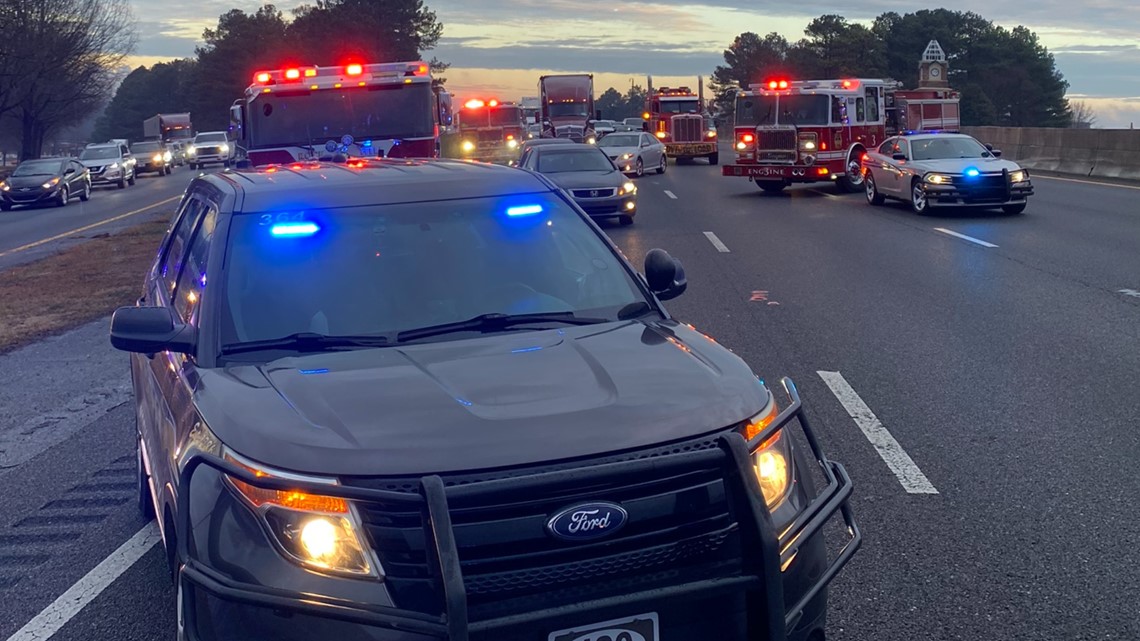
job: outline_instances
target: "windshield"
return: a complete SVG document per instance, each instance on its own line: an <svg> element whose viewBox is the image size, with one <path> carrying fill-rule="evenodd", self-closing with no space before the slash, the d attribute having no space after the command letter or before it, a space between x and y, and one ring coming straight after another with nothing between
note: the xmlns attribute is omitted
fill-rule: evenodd
<svg viewBox="0 0 1140 641"><path fill-rule="evenodd" d="M116 159L120 157L119 147L109 146L111 147L94 147L84 149L79 156L80 160L93 160Z"/></svg>
<svg viewBox="0 0 1140 641"><path fill-rule="evenodd" d="M639 145L639 135L631 135L611 134L600 139L597 143L597 146L602 148L625 147L635 147Z"/></svg>
<svg viewBox="0 0 1140 641"><path fill-rule="evenodd" d="M520 126L522 121L522 115L520 110L516 107L502 107L489 110L489 117L491 126Z"/></svg>
<svg viewBox="0 0 1140 641"><path fill-rule="evenodd" d="M39 160L25 162L15 169L11 176L15 177L41 175L55 175L61 172L62 166L62 161L57 159Z"/></svg>
<svg viewBox="0 0 1140 641"><path fill-rule="evenodd" d="M736 125L741 126L774 125L823 125L829 123L830 97L823 95L790 95L774 96L739 96L736 105Z"/></svg>
<svg viewBox="0 0 1140 641"><path fill-rule="evenodd" d="M542 153L538 159L537 171L541 173L554 173L588 171L610 171L614 169L606 156L595 148L584 150L573 149L557 150L548 150Z"/></svg>
<svg viewBox="0 0 1140 641"><path fill-rule="evenodd" d="M141 142L139 143L134 143L132 147L134 152L139 153L146 153L160 150L159 144L155 142Z"/></svg>
<svg viewBox="0 0 1140 641"><path fill-rule="evenodd" d="M198 134L194 140L195 143L225 142L229 141L225 133L208 133L206 134Z"/></svg>
<svg viewBox="0 0 1140 641"><path fill-rule="evenodd" d="M588 106L584 101L579 103L554 103L548 105L548 113L550 117L580 117L585 118L590 116Z"/></svg>
<svg viewBox="0 0 1140 641"><path fill-rule="evenodd" d="M700 111L699 104L699 100L694 99L690 100L660 100L659 112L668 114L691 113L695 113Z"/></svg>
<svg viewBox="0 0 1140 641"><path fill-rule="evenodd" d="M987 158L993 156L990 152L973 138L965 137L932 137L926 138L910 139L913 160L923 160L969 158Z"/></svg>
<svg viewBox="0 0 1140 641"><path fill-rule="evenodd" d="M353 136L356 140L426 138L434 137L433 94L429 83L410 84L268 95L260 96L249 106L252 122L250 127L251 145L257 147L320 143L330 139L339 139L346 134Z"/></svg>
<svg viewBox="0 0 1140 641"><path fill-rule="evenodd" d="M634 126L640 126L643 122L643 118L627 118L624 120L624 124Z"/></svg>
<svg viewBox="0 0 1140 641"><path fill-rule="evenodd" d="M399 331L466 320L481 315L572 312L581 316L616 319L619 310L630 304L647 301L630 275L599 235L560 198L550 193L508 198L491 198L307 211L286 220L311 223L320 230L310 236L274 237L271 216L241 215L233 217L223 297L222 345L274 339L304 332L332 335L387 335L393 340Z"/></svg>
<svg viewBox="0 0 1140 641"><path fill-rule="evenodd" d="M609 120L598 120L594 122L595 128L600 127L612 128L616 126L616 122Z"/></svg>

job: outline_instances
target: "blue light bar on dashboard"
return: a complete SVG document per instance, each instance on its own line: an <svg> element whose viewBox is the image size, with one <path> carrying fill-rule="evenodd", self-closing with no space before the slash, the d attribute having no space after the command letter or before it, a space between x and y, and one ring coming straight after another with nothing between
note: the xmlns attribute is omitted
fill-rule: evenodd
<svg viewBox="0 0 1140 641"><path fill-rule="evenodd" d="M506 210L507 215L511 217L516 217L534 215L541 213L543 209L542 205L535 204L533 205L526 205L510 207Z"/></svg>
<svg viewBox="0 0 1140 641"><path fill-rule="evenodd" d="M318 232L320 228L317 224L310 222L289 222L287 223L277 223L272 226L270 232L274 237L305 237L313 235Z"/></svg>
<svg viewBox="0 0 1140 641"><path fill-rule="evenodd" d="M966 176L973 177L980 175L980 171L976 168L972 167L968 167L964 172Z"/></svg>

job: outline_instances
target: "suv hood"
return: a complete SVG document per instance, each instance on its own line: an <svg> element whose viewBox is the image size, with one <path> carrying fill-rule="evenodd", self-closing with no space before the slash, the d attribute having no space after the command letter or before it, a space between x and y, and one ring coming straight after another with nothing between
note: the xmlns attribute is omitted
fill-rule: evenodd
<svg viewBox="0 0 1140 641"><path fill-rule="evenodd" d="M80 163L89 168L97 167L101 167L115 163L123 164L124 159L117 157L102 159L95 159L79 160Z"/></svg>
<svg viewBox="0 0 1140 641"><path fill-rule="evenodd" d="M744 361L695 330L671 321L648 323L629 321L554 330L509 333L466 340L291 357L265 364L201 370L194 401L209 426L221 440L241 455L278 469L322 475L420 475L535 464L650 446L720 430L760 412L768 396Z"/></svg>
<svg viewBox="0 0 1140 641"><path fill-rule="evenodd" d="M962 174L968 167L974 167L983 173L1000 173L1004 168L1012 172L1022 168L1015 162L998 158L962 158L960 159L941 159L913 161L912 166L922 171L955 174Z"/></svg>

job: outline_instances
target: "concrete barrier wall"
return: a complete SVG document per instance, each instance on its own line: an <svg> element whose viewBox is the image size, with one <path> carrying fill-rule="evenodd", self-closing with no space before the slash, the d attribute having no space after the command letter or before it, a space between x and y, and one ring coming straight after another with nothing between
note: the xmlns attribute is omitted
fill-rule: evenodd
<svg viewBox="0 0 1140 641"><path fill-rule="evenodd" d="M1003 157L1016 161L1028 168L1092 177L1119 178L1140 180L1140 130L1027 128L967 127L962 131L1003 151Z"/></svg>

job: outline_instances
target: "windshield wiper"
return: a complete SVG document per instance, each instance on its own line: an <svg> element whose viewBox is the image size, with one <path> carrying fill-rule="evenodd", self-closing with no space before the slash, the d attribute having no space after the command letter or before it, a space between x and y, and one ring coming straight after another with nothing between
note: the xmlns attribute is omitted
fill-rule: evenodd
<svg viewBox="0 0 1140 641"><path fill-rule="evenodd" d="M397 343L452 333L467 332L483 332L502 331L514 326L527 324L556 323L575 325L585 325L609 322L608 319L580 317L571 312L516 314L489 313L477 316L467 320L401 331L397 336Z"/></svg>
<svg viewBox="0 0 1140 641"><path fill-rule="evenodd" d="M305 352L317 352L338 349L379 347L389 345L388 337L376 335L338 336L307 332L301 332L278 338L229 344L222 347L221 354L226 355L275 349Z"/></svg>

